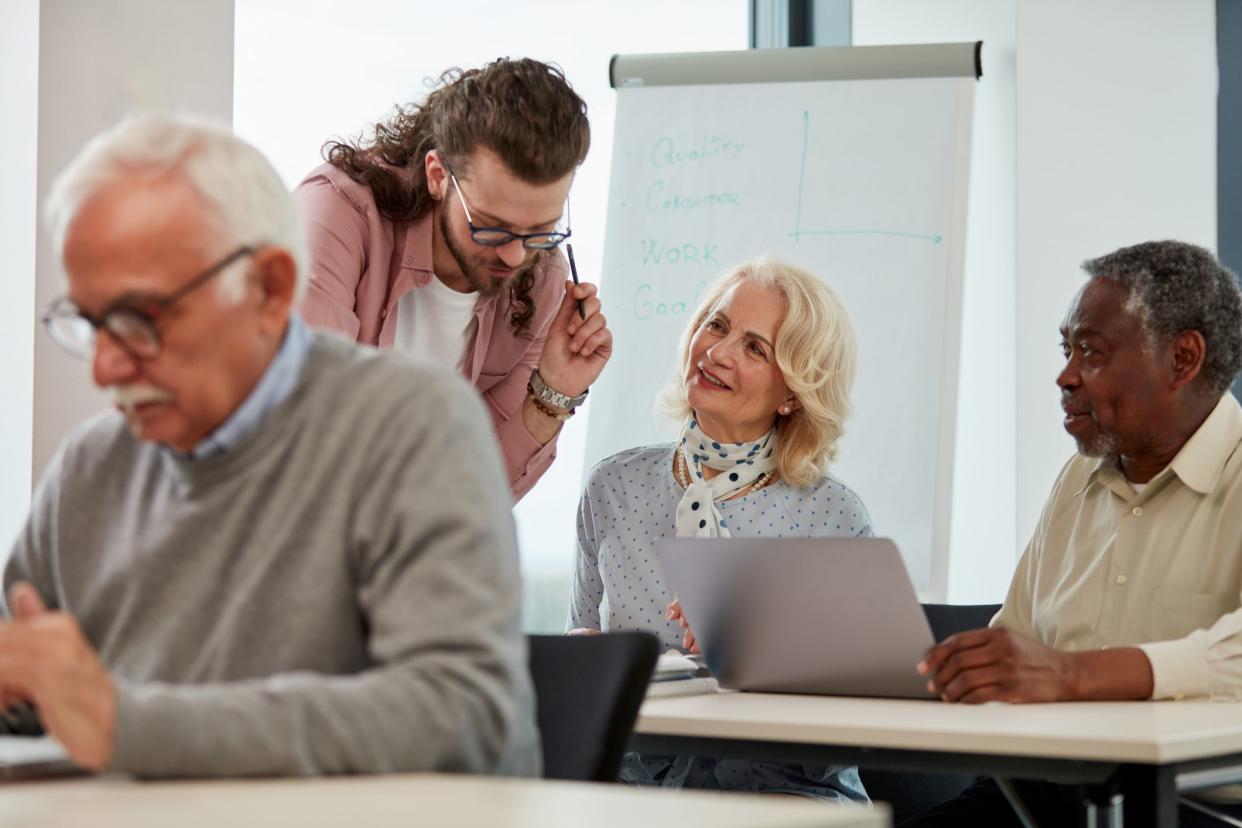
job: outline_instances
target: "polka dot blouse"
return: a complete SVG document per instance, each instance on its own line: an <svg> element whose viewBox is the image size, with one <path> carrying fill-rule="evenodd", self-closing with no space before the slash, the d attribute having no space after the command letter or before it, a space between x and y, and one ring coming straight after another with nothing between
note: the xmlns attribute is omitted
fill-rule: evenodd
<svg viewBox="0 0 1242 828"><path fill-rule="evenodd" d="M676 507L684 491L672 475L673 448L672 444L625 450L602 461L591 471L578 511L578 553L569 620L569 628L586 627L607 631L641 629L658 634L666 648L680 645L680 626L664 619L665 606L674 598L665 582L655 550L655 541L675 537L674 518ZM872 535L869 514L857 494L831 475L801 489L780 481L747 495L717 504L732 537L795 538Z"/></svg>
<svg viewBox="0 0 1242 828"><path fill-rule="evenodd" d="M665 648L677 647L682 639L679 625L664 618L665 608L673 597L666 583L654 548L656 540L675 537L673 516L684 491L672 475L673 444L627 449L600 462L590 473L578 512L578 552L568 625L610 631L643 629L659 635ZM626 782L661 786L792 793L828 801L868 801L855 768L812 763L774 763L711 759L689 756L653 756L630 753L626 756L621 777ZM857 494L831 475L801 489L780 481L743 496L717 504L733 537L795 538L872 535L869 514Z"/></svg>

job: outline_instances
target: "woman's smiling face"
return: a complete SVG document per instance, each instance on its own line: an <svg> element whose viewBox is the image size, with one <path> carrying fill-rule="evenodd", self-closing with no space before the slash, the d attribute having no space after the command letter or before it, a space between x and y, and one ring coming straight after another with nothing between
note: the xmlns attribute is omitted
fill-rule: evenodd
<svg viewBox="0 0 1242 828"><path fill-rule="evenodd" d="M791 395L776 361L775 350L776 337L785 315L785 303L781 294L750 279L744 279L722 296L718 304L707 313L691 340L689 366L685 378L688 400L703 431L717 440L729 442L744 442L761 436L772 427L780 407L790 402Z"/></svg>

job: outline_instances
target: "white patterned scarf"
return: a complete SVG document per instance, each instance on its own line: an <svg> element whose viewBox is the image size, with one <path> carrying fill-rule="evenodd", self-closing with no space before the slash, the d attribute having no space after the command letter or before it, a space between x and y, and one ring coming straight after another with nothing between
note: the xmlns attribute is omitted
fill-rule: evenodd
<svg viewBox="0 0 1242 828"><path fill-rule="evenodd" d="M731 537L716 504L758 481L770 477L776 466L774 455L777 437L775 427L757 440L743 443L721 443L704 434L693 418L683 429L677 451L681 458L674 458L688 474L689 484L676 510L675 537ZM721 472L709 480L704 479L703 466Z"/></svg>

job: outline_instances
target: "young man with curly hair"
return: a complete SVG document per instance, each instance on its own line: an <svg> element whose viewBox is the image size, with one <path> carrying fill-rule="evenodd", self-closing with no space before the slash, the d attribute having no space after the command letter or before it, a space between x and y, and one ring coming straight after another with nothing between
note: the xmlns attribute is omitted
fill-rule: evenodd
<svg viewBox="0 0 1242 828"><path fill-rule="evenodd" d="M515 500L527 492L554 460L556 435L610 357L612 342L593 284L573 285L558 247L570 233L567 202L573 175L588 151L590 138L585 104L555 67L528 59L500 59L479 69L447 71L423 103L398 108L390 119L376 125L369 141L327 143L327 163L310 172L294 194L308 233L312 257L310 286L300 311L312 325L337 331L361 343L403 351L458 368L480 391L491 414Z"/></svg>

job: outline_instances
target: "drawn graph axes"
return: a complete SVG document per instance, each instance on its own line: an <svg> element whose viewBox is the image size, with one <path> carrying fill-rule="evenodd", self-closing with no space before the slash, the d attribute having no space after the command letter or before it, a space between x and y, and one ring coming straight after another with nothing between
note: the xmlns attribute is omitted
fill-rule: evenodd
<svg viewBox="0 0 1242 828"><path fill-rule="evenodd" d="M800 241L805 236L830 236L875 235L895 237L926 241L938 245L944 238L938 234L924 234L884 229L859 229L802 230L802 212L806 172L807 157L809 146L809 110L802 110L802 148L800 158L794 226L793 232L789 234L795 241Z"/></svg>

